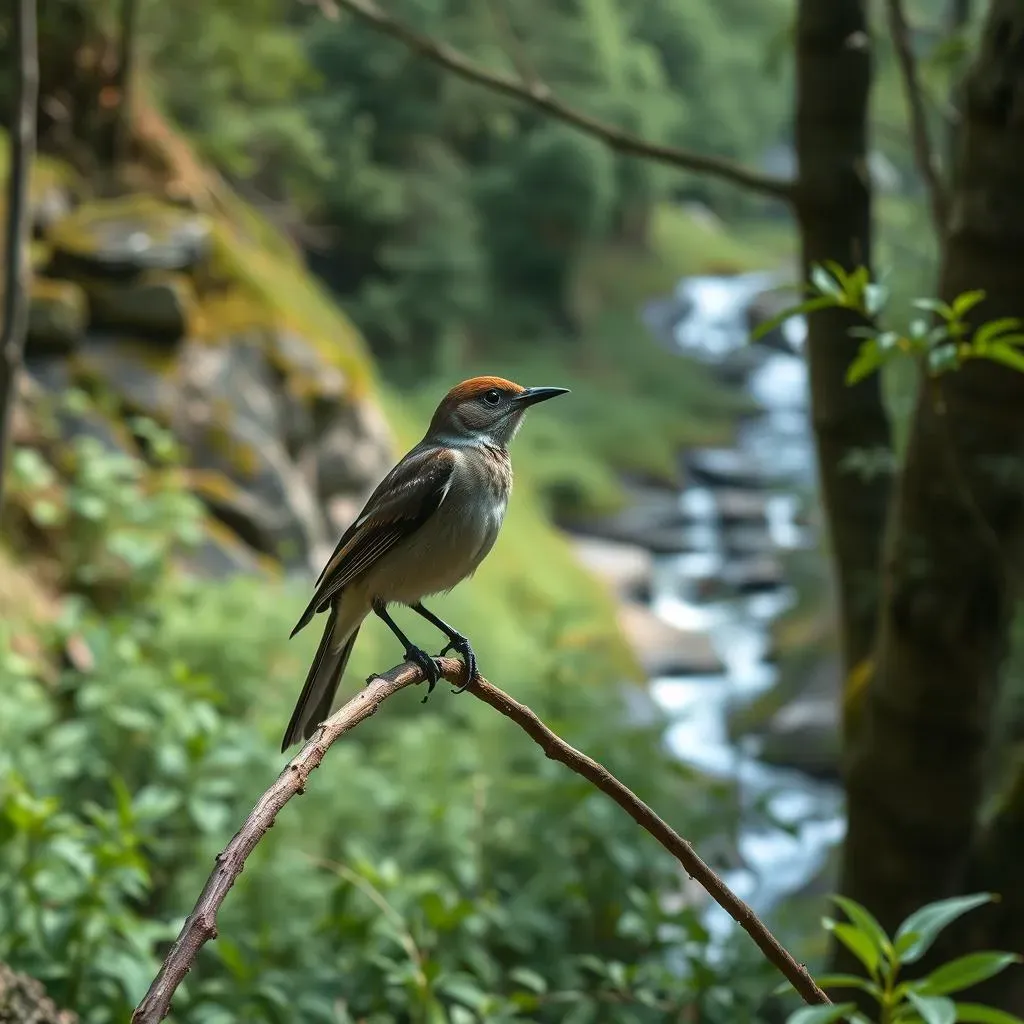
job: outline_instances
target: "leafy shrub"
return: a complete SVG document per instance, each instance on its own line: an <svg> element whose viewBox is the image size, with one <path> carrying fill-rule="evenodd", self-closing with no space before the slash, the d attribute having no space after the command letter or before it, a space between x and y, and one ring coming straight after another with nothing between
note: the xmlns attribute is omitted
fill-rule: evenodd
<svg viewBox="0 0 1024 1024"><path fill-rule="evenodd" d="M849 920L839 922L827 917L823 926L865 967L865 977L849 974L820 976L817 983L826 988L856 990L865 994L871 1003L876 1004L878 1024L1021 1024L1019 1017L973 1002L954 1002L951 996L987 980L1023 959L1019 954L992 951L974 952L942 964L923 977L913 979L901 978L906 968L919 962L934 944L940 933L968 912L994 899L991 894L982 893L939 900L918 909L903 921L891 938L868 910L856 902L842 896L833 898ZM787 1024L829 1024L836 1021L850 1021L854 1024L871 1024L870 1018L859 1012L853 1002L843 1002L830 1006L804 1007L790 1015Z"/></svg>
<svg viewBox="0 0 1024 1024"><path fill-rule="evenodd" d="M708 1020L754 1019L754 1002L767 985L764 966L707 966L707 938L693 909L672 910L659 895L681 890L679 866L601 795L541 755L532 742L472 697L452 698L442 691L425 707L409 692L335 748L302 801L289 808L252 858L222 910L219 938L206 949L175 1002L175 1019L192 1024L270 1021L462 1022L507 1020L641 1022L699 1004ZM110 454L85 446L63 486L68 497L87 485L107 497L101 515L61 519L61 529L95 531L89 544L68 543L64 550L91 559L129 514L141 541L148 537L163 555L141 584L99 608L86 594L65 598L60 619L38 631L49 650L62 650L73 635L91 654L78 668L37 665L0 644L0 960L43 980L57 1003L75 1010L87 1024L124 1021L156 971L161 945L174 935L232 829L283 764L275 744L316 636L284 646L299 595L273 584L241 580L217 586L178 577L171 556L190 517L188 501L171 524L150 505L169 500L172 488L130 490L151 471L111 472ZM573 742L588 749L698 840L713 827L714 793L661 750L661 722L631 724L604 656L577 642L581 626L565 608L546 633L520 639L521 658L502 663L501 678ZM394 659L369 630L361 659ZM129 495L129 510L103 487Z"/></svg>

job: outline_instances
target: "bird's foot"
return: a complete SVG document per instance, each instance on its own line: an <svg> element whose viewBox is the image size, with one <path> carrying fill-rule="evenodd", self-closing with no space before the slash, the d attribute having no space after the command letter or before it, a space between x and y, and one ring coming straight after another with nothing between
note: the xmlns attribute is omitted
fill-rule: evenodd
<svg viewBox="0 0 1024 1024"><path fill-rule="evenodd" d="M425 651L415 646L411 646L404 651L405 660L412 662L421 668L428 684L427 692L421 703L425 703L441 677L441 671L436 661Z"/></svg>
<svg viewBox="0 0 1024 1024"><path fill-rule="evenodd" d="M475 654L468 639L460 634L456 634L450 638L449 642L438 656L442 657L452 650L461 656L466 668L466 684L452 690L453 695L464 692L477 676L477 662Z"/></svg>

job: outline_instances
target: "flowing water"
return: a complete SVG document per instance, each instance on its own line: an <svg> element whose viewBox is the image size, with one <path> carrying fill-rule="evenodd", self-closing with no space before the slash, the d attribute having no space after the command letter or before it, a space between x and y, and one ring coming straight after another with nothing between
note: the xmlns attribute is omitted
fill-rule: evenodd
<svg viewBox="0 0 1024 1024"><path fill-rule="evenodd" d="M762 559L815 542L798 518L801 507L815 485L814 453L808 418L806 368L800 355L805 325L799 320L789 321L783 332L789 352L749 346L747 312L752 299L778 282L777 275L762 273L727 277L694 277L681 282L672 301L644 312L647 323L660 340L696 358L722 366L741 357L744 383L763 411L741 422L733 449L690 453L689 482L679 497L686 523L686 553L658 558L651 607L664 620L681 628L706 630L725 669L717 675L655 678L651 683L654 700L671 715L669 746L682 760L710 774L733 781L739 793L737 844L741 865L724 873L724 880L761 914L814 879L845 829L840 787L758 761L756 740L729 741L727 719L730 704L749 700L774 685L777 669L769 660L771 624L795 599L791 588L777 577L752 584L748 570L752 542ZM724 496L739 489L759 494L762 516L722 516ZM725 939L735 926L724 912L711 903L704 919L715 940Z"/></svg>

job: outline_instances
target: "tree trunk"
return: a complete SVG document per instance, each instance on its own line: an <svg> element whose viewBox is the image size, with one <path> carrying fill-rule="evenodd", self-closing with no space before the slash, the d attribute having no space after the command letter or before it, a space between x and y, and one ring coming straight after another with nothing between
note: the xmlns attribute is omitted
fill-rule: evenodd
<svg viewBox="0 0 1024 1024"><path fill-rule="evenodd" d="M941 379L942 413L926 387L919 398L895 503L875 674L865 696L862 725L849 750L847 783L849 822L841 885L842 892L867 905L890 928L921 904L962 890L979 807L997 676L1009 641L1012 596L1006 566L1018 564L1024 537L1024 374L979 360ZM970 315L974 324L1002 317L1024 317L1024 198L1019 169L1024 163L1024 6L1017 0L993 0L979 52L965 80L958 164L938 290L947 301L966 291L983 288L988 298ZM1001 882L1014 888L1024 884L1018 870Z"/></svg>
<svg viewBox="0 0 1024 1024"><path fill-rule="evenodd" d="M14 100L10 138L10 165L7 194L7 213L4 255L3 323L0 338L0 503L1 507L10 445L9 438L13 407L17 394L17 383L23 360L28 314L28 247L30 239L30 176L35 146L38 75L37 30L35 0L16 0L12 11Z"/></svg>
<svg viewBox="0 0 1024 1024"><path fill-rule="evenodd" d="M117 167L122 167L130 160L134 93L134 72L137 44L137 24L138 0L122 0L120 20L119 58L115 84L119 94L113 133L112 162Z"/></svg>
<svg viewBox="0 0 1024 1024"><path fill-rule="evenodd" d="M796 148L800 174L796 208L801 234L803 272L806 279L813 264L832 259L848 269L870 264L872 188L868 172L868 102L873 66L865 0L801 0L797 14L796 63ZM859 319L844 310L824 310L808 318L808 352L812 409L822 496L828 524L840 604L840 636L844 666L847 672L870 654L875 632L880 544L887 507L890 477L885 472L867 480L847 468L843 461L856 449L890 451L891 439L877 375L849 388L844 378L861 342L847 334Z"/></svg>

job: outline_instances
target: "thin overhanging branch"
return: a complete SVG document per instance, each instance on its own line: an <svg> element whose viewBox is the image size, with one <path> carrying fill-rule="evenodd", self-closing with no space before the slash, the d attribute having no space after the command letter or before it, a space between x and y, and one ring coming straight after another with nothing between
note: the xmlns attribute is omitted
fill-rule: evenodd
<svg viewBox="0 0 1024 1024"><path fill-rule="evenodd" d="M158 1024L169 1012L173 995L194 963L203 945L217 935L216 920L219 909L244 866L246 860L274 823L277 815L289 800L303 793L311 773L318 767L332 744L378 710L385 700L407 686L425 681L421 667L407 662L375 678L324 723L257 802L240 829L217 857L211 875L148 991L132 1016L132 1024ZM548 758L561 762L610 797L679 861L690 877L699 882L752 938L769 962L779 970L808 1005L831 1003L807 971L778 941L748 905L734 894L683 838L602 765L569 745L549 728L531 710L479 676L467 690L517 724L541 747ZM460 661L444 657L439 660L445 679L462 683L465 669Z"/></svg>
<svg viewBox="0 0 1024 1024"><path fill-rule="evenodd" d="M524 103L601 141L617 152L656 161L682 170L708 175L758 193L785 201L792 201L796 190L792 181L762 173L730 160L678 147L652 142L592 116L559 100L547 85L531 76L516 78L489 70L441 40L436 40L387 13L372 0L306 0L315 4L329 17L336 18L338 10L348 11L379 32L400 42L411 51L464 79Z"/></svg>
<svg viewBox="0 0 1024 1024"><path fill-rule="evenodd" d="M944 234L947 212L947 195L938 157L931 143L923 93L911 40L911 33L901 0L886 0L889 27L902 79L909 117L915 161L928 193L934 227L940 240Z"/></svg>

